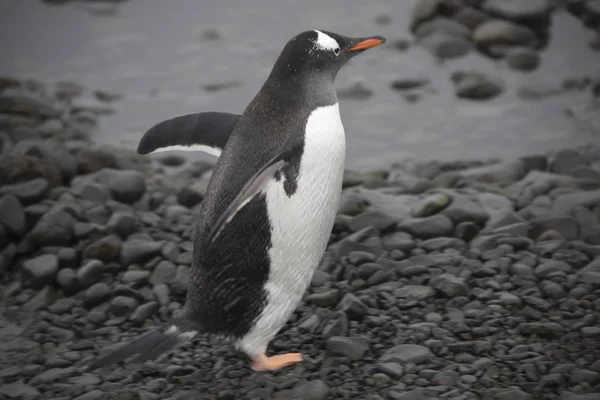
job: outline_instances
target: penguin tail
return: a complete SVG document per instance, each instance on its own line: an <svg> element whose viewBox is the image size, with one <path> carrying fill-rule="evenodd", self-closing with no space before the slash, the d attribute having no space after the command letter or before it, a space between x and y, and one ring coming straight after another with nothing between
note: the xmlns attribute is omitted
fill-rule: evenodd
<svg viewBox="0 0 600 400"><path fill-rule="evenodd" d="M181 317L169 321L152 330L151 332L141 335L130 342L115 350L98 358L89 364L86 369L90 371L121 362L133 356L136 362L143 362L154 359L166 352L177 348L185 344L202 332L202 328L197 322L185 317Z"/></svg>

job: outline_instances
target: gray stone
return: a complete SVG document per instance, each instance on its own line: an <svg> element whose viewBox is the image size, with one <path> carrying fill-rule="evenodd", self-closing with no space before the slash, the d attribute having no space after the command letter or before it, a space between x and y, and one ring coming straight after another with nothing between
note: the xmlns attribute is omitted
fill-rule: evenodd
<svg viewBox="0 0 600 400"><path fill-rule="evenodd" d="M455 195L452 203L440 213L446 216L452 220L454 224L458 224L462 222L473 222L479 225L485 224L489 218L489 215L480 204L463 195Z"/></svg>
<svg viewBox="0 0 600 400"><path fill-rule="evenodd" d="M111 300L109 309L111 313L112 313L116 316L123 316L131 314L135 309L138 305L138 303L134 298L123 296L116 296Z"/></svg>
<svg viewBox="0 0 600 400"><path fill-rule="evenodd" d="M422 23L431 19L436 15L438 10L442 3L442 0L422 0L415 3L412 11L410 27L411 31L413 31Z"/></svg>
<svg viewBox="0 0 600 400"><path fill-rule="evenodd" d="M33 385L41 384L45 384L64 380L69 377L76 373L76 369L73 367L69 367L67 368L53 368L45 371L33 377L30 382Z"/></svg>
<svg viewBox="0 0 600 400"><path fill-rule="evenodd" d="M441 32L470 39L471 34L470 30L462 24L456 21L442 17L437 17L421 24L416 28L414 33L417 38L421 38L433 33Z"/></svg>
<svg viewBox="0 0 600 400"><path fill-rule="evenodd" d="M461 57L469 53L473 47L471 41L461 36L445 32L433 32L423 37L419 40L419 44L429 51L431 55L439 59L452 59Z"/></svg>
<svg viewBox="0 0 600 400"><path fill-rule="evenodd" d="M332 353L337 355L341 355L346 357L353 361L356 361L362 359L364 355L369 349L369 343L367 339L360 337L346 337L334 336L327 339L326 344L327 349Z"/></svg>
<svg viewBox="0 0 600 400"><path fill-rule="evenodd" d="M58 167L59 172L62 178L62 182L68 182L77 172L77 164L75 159L71 153L65 148L63 144L56 140L46 140L42 141L36 140L24 140L19 142L13 151L18 154L34 156L35 157L40 158Z"/></svg>
<svg viewBox="0 0 600 400"><path fill-rule="evenodd" d="M133 203L139 200L146 190L146 186L144 178L141 172L133 170L119 170L111 168L105 168L84 178L83 182L92 182L98 184L105 185L110 192L112 197L117 201L129 204Z"/></svg>
<svg viewBox="0 0 600 400"><path fill-rule="evenodd" d="M11 195L15 197L24 205L28 205L36 203L45 198L50 186L49 182L43 178L37 178L24 182L6 185L0 189L0 196Z"/></svg>
<svg viewBox="0 0 600 400"><path fill-rule="evenodd" d="M429 217L419 218L412 218L404 220L403 222L399 224L397 229L401 231L405 231L418 238L425 239L441 236L446 236L452 233L453 229L452 221L448 217L438 214Z"/></svg>
<svg viewBox="0 0 600 400"><path fill-rule="evenodd" d="M445 193L436 193L427 196L414 208L410 211L412 216L418 218L428 217L438 213L446 207L452 202L452 197Z"/></svg>
<svg viewBox="0 0 600 400"><path fill-rule="evenodd" d="M34 227L29 234L29 238L32 244L37 247L52 246L69 246L73 238L73 228L76 222L75 218L61 206L55 206L43 215Z"/></svg>
<svg viewBox="0 0 600 400"><path fill-rule="evenodd" d="M458 171L459 175L464 178L472 181L483 182L499 185L508 185L523 178L528 171L525 163L523 160L517 159L518 160L501 162L487 165L469 168Z"/></svg>
<svg viewBox="0 0 600 400"><path fill-rule="evenodd" d="M104 302L110 298L111 294L111 288L107 284L103 282L99 282L91 286L85 291L84 305L88 308L96 307L95 306Z"/></svg>
<svg viewBox="0 0 600 400"><path fill-rule="evenodd" d="M11 383L7 383L0 386L0 393L4 396L9 399L24 400L35 400L41 398L41 393L37 389L32 386L22 383L16 382Z"/></svg>
<svg viewBox="0 0 600 400"><path fill-rule="evenodd" d="M556 155L552 161L550 167L550 171L557 174L568 175L576 168L582 166L587 166L588 162L580 152L575 150L569 149L565 149L556 153Z"/></svg>
<svg viewBox="0 0 600 400"><path fill-rule="evenodd" d="M451 79L453 83L456 96L460 98L472 100L486 100L494 98L500 95L505 89L505 82L500 78L491 76L479 71L469 70L459 70L451 74Z"/></svg>
<svg viewBox="0 0 600 400"><path fill-rule="evenodd" d="M182 187L177 193L177 199L178 203L186 207L191 208L195 206L201 202L204 198L201 193L198 192L191 188L187 187Z"/></svg>
<svg viewBox="0 0 600 400"><path fill-rule="evenodd" d="M77 276L77 272L70 268L63 268L58 272L56 280L59 286L64 292L68 294L76 292L80 289Z"/></svg>
<svg viewBox="0 0 600 400"><path fill-rule="evenodd" d="M438 385L451 386L457 383L460 377L459 373L455 371L447 370L449 371L443 371L436 374L433 378L433 382Z"/></svg>
<svg viewBox="0 0 600 400"><path fill-rule="evenodd" d="M570 215L576 207L591 207L600 204L600 189L593 191L583 191L561 195L557 197L552 207L552 212L556 215Z"/></svg>
<svg viewBox="0 0 600 400"><path fill-rule="evenodd" d="M551 10L550 0L528 0L525 2L521 0L485 0L482 5L482 10L494 15L511 20L518 20L536 18L544 18L548 16Z"/></svg>
<svg viewBox="0 0 600 400"><path fill-rule="evenodd" d="M24 114L28 116L42 117L46 117L54 118L59 117L62 111L56 105L56 104L49 99L36 95L22 91L4 91L0 96L0 113L9 113Z"/></svg>
<svg viewBox="0 0 600 400"><path fill-rule="evenodd" d="M356 232L368 227L373 227L377 229L382 233L386 233L390 231L395 227L397 222L389 216L379 211L369 211L361 214L354 217L348 221L348 227L352 232Z"/></svg>
<svg viewBox="0 0 600 400"><path fill-rule="evenodd" d="M156 302L148 302L137 307L131 316L130 320L136 323L141 323L145 321L145 320L149 318L157 312L159 308L159 304Z"/></svg>
<svg viewBox="0 0 600 400"><path fill-rule="evenodd" d="M469 288L466 284L463 279L447 273L445 273L431 279L430 286L435 289L440 291L449 297L455 297L469 294Z"/></svg>
<svg viewBox="0 0 600 400"><path fill-rule="evenodd" d="M37 287L41 287L54 284L59 265L57 256L52 254L47 254L23 261L23 270L31 282Z"/></svg>
<svg viewBox="0 0 600 400"><path fill-rule="evenodd" d="M11 195L7 195L0 198L0 225L3 225L8 233L17 237L21 237L26 231L26 223L25 212L23 207L17 198Z"/></svg>
<svg viewBox="0 0 600 400"><path fill-rule="evenodd" d="M135 217L131 212L125 211L115 211L111 216L107 223L107 227L113 231L122 238L125 239L131 234L136 231L136 221Z"/></svg>
<svg viewBox="0 0 600 400"><path fill-rule="evenodd" d="M315 293L308 295L305 300L308 304L312 304L321 307L331 307L337 304L339 299L339 291L336 289L332 289L323 292Z"/></svg>
<svg viewBox="0 0 600 400"><path fill-rule="evenodd" d="M453 17L453 19L467 27L471 30L473 30L488 19L488 15L473 7L466 6L459 9Z"/></svg>
<svg viewBox="0 0 600 400"><path fill-rule="evenodd" d="M526 27L522 26L510 21L499 19L491 19L479 25L473 32L473 41L479 46L487 47L497 45L502 45L534 47L540 42L533 31Z"/></svg>
<svg viewBox="0 0 600 400"><path fill-rule="evenodd" d="M83 259L94 259L102 261L104 263L118 262L122 243L121 239L115 235L109 235L91 243L84 249L82 256Z"/></svg>
<svg viewBox="0 0 600 400"><path fill-rule="evenodd" d="M346 293L339 303L337 307L338 310L346 313L349 319L360 319L368 314L368 307L359 299L354 295L350 293Z"/></svg>
<svg viewBox="0 0 600 400"><path fill-rule="evenodd" d="M298 395L300 399L307 400L325 400L329 392L329 388L326 383L320 380L314 380L301 384L294 389L294 393Z"/></svg>
<svg viewBox="0 0 600 400"><path fill-rule="evenodd" d="M152 285L156 285L162 283L167 283L173 280L175 277L177 270L176 266L170 261L163 260L157 264L149 280Z"/></svg>
<svg viewBox="0 0 600 400"><path fill-rule="evenodd" d="M125 284L131 283L138 284L143 284L147 282L150 276L150 271L144 270L131 270L125 272L121 278L121 282Z"/></svg>
<svg viewBox="0 0 600 400"><path fill-rule="evenodd" d="M393 379L397 379L401 378L404 373L404 367L400 363L394 362L382 362L384 363L379 363L375 365L375 369L383 373Z"/></svg>
<svg viewBox="0 0 600 400"><path fill-rule="evenodd" d="M78 269L77 273L78 281L81 288L86 288L97 282L101 278L104 273L105 269L105 264L98 260L89 260Z"/></svg>
<svg viewBox="0 0 600 400"><path fill-rule="evenodd" d="M430 287L426 286L414 285L406 285L393 291L393 296L400 298L406 298L406 299L422 301L434 296L435 294L434 289Z"/></svg>
<svg viewBox="0 0 600 400"><path fill-rule="evenodd" d="M137 240L129 240L124 242L121 248L120 260L123 265L128 265L136 263L144 263L159 255L164 244L162 241L146 241L135 239Z"/></svg>
<svg viewBox="0 0 600 400"><path fill-rule="evenodd" d="M381 357L379 361L383 363L388 362L392 362L422 364L434 357L433 353L425 346L413 344L401 344L388 349Z"/></svg>
<svg viewBox="0 0 600 400"><path fill-rule="evenodd" d="M394 80L390 85L393 89L401 91L408 90L416 89L424 86L430 84L430 79L425 77L416 77L412 78L402 78Z"/></svg>
<svg viewBox="0 0 600 400"><path fill-rule="evenodd" d="M349 322L346 313L338 311L333 314L327 322L323 325L322 332L322 336L325 338L336 336L346 336L348 332L349 326Z"/></svg>
<svg viewBox="0 0 600 400"><path fill-rule="evenodd" d="M568 240L573 240L579 237L580 233L580 228L576 219L571 217L546 217L534 219L530 223L529 236L534 239L538 238L543 233L547 231L556 231L563 237Z"/></svg>

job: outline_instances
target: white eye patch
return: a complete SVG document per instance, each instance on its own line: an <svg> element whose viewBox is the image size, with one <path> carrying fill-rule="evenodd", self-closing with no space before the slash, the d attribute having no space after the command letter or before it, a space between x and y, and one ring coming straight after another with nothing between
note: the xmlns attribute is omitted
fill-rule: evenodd
<svg viewBox="0 0 600 400"><path fill-rule="evenodd" d="M318 30L314 30L318 35L314 45L322 50L328 50L332 51L339 50L340 46L336 40L330 36Z"/></svg>

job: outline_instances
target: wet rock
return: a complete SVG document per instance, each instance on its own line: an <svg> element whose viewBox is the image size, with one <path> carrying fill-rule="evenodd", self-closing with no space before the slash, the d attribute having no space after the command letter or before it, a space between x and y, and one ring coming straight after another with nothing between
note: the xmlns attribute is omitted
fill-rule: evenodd
<svg viewBox="0 0 600 400"><path fill-rule="evenodd" d="M134 311L138 305L138 302L134 298L123 296L116 296L111 300L110 304L109 311L117 317L122 316L130 315Z"/></svg>
<svg viewBox="0 0 600 400"><path fill-rule="evenodd" d="M449 297L455 297L469 294L469 288L466 284L463 279L450 274L445 273L431 279L430 286L439 291L443 293Z"/></svg>
<svg viewBox="0 0 600 400"><path fill-rule="evenodd" d="M429 217L421 218L413 218L405 220L397 226L400 231L405 231L416 237L424 239L433 238L440 236L447 236L452 233L453 229L452 221L446 216L437 214Z"/></svg>
<svg viewBox="0 0 600 400"><path fill-rule="evenodd" d="M8 399L29 400L33 400L41 398L41 393L34 387L23 383L16 382L4 384L0 388L0 393Z"/></svg>
<svg viewBox="0 0 600 400"><path fill-rule="evenodd" d="M410 26L411 31L415 32L414 31L421 23L429 20L435 17L439 8L442 4L442 0L423 0L415 3L412 12Z"/></svg>
<svg viewBox="0 0 600 400"><path fill-rule="evenodd" d="M373 227L384 233L390 232L395 227L397 222L389 216L379 211L374 210L366 212L355 217L348 221L348 226L352 232L356 232L368 227Z"/></svg>
<svg viewBox="0 0 600 400"><path fill-rule="evenodd" d="M557 197L553 205L552 210L555 215L569 215L576 207L592 207L593 205L600 204L600 188L599 190L578 192L565 194Z"/></svg>
<svg viewBox="0 0 600 400"><path fill-rule="evenodd" d="M163 283L167 283L173 280L175 277L177 270L175 265L169 261L163 260L156 266L149 280L152 285L157 285Z"/></svg>
<svg viewBox="0 0 600 400"><path fill-rule="evenodd" d="M148 261L154 257L159 255L164 244L164 242L148 241L144 241L135 239L137 240L129 240L123 243L122 248L121 246L120 260L122 264L127 265L138 263L143 263Z"/></svg>
<svg viewBox="0 0 600 400"><path fill-rule="evenodd" d="M488 15L473 7L466 6L459 9L457 13L453 17L453 19L462 24L471 30L473 30L488 19Z"/></svg>
<svg viewBox="0 0 600 400"><path fill-rule="evenodd" d="M482 10L494 15L511 20L519 20L535 18L544 18L548 16L551 10L550 1L546 0L529 0L526 2L519 0L485 0L482 5Z"/></svg>
<svg viewBox="0 0 600 400"><path fill-rule="evenodd" d="M106 225L108 229L113 231L123 239L125 239L130 235L135 232L136 228L136 219L134 215L130 212L126 211L118 211L112 214Z"/></svg>
<svg viewBox="0 0 600 400"><path fill-rule="evenodd" d="M325 400L329 392L329 388L327 384L320 380L314 380L302 384L296 387L293 392L299 398L306 400Z"/></svg>
<svg viewBox="0 0 600 400"><path fill-rule="evenodd" d="M8 195L0 197L0 225L2 225L11 236L20 237L26 232L26 221L24 208L18 200L13 195Z"/></svg>
<svg viewBox="0 0 600 400"><path fill-rule="evenodd" d="M46 160L50 164L58 167L63 182L68 182L77 173L77 164L74 156L59 142L55 140L48 140L44 141L34 140L22 140L17 144L13 150L13 154L18 154L22 156L32 156L42 160Z"/></svg>
<svg viewBox="0 0 600 400"><path fill-rule="evenodd" d="M54 284L59 265L57 256L52 254L47 254L23 261L23 269L31 282L37 287L41 287Z"/></svg>
<svg viewBox="0 0 600 400"><path fill-rule="evenodd" d="M427 286L413 285L407 285L400 288L394 290L393 294L395 297L421 301L433 297L435 293L433 288Z"/></svg>
<svg viewBox="0 0 600 400"><path fill-rule="evenodd" d="M97 282L102 276L105 271L105 264L98 260L89 260L78 269L77 274L79 284L82 288L86 288Z"/></svg>
<svg viewBox="0 0 600 400"><path fill-rule="evenodd" d="M94 173L106 168L113 169L117 167L117 163L115 154L107 149L94 147L95 148L85 148L80 150L76 155L77 168L80 174L89 174Z"/></svg>
<svg viewBox="0 0 600 400"><path fill-rule="evenodd" d="M336 288L331 290L329 290L322 292L318 293L314 293L307 296L305 300L307 303L315 305L321 307L331 307L337 304L339 299L339 292Z"/></svg>
<svg viewBox="0 0 600 400"><path fill-rule="evenodd" d="M70 268L63 268L58 272L56 280L59 286L64 292L68 294L73 293L79 290L79 282L77 276L77 272Z"/></svg>
<svg viewBox="0 0 600 400"><path fill-rule="evenodd" d="M421 38L436 32L440 32L463 37L467 39L472 35L469 29L460 23L450 19L442 17L437 17L421 24L416 28L414 33L417 38Z"/></svg>
<svg viewBox="0 0 600 400"><path fill-rule="evenodd" d="M421 364L426 362L434 357L433 353L425 346L413 344L401 344L389 349L380 357L379 362L385 363L388 362L408 363Z"/></svg>
<svg viewBox="0 0 600 400"><path fill-rule="evenodd" d="M346 336L348 332L349 327L349 323L348 318L346 313L338 311L334 313L328 321L323 325L322 332L322 336L325 338L336 336Z"/></svg>
<svg viewBox="0 0 600 400"><path fill-rule="evenodd" d="M346 357L353 361L361 360L365 354L369 349L369 343L367 339L360 337L346 337L334 336L327 339L326 346L329 352Z"/></svg>
<svg viewBox="0 0 600 400"><path fill-rule="evenodd" d="M452 73L451 77L457 97L466 99L477 100L486 100L496 97L502 93L505 88L505 84L500 78L492 77L482 72L465 70Z"/></svg>
<svg viewBox="0 0 600 400"><path fill-rule="evenodd" d="M529 236L534 239L539 237L542 233L550 230L558 232L565 238L569 240L572 240L580 236L580 229L579 225L575 219L571 217L545 217L535 219L530 222L530 227Z"/></svg>
<svg viewBox="0 0 600 400"><path fill-rule="evenodd" d="M87 289L85 293L84 304L87 308L91 308L106 301L110 298L111 294L111 289L106 283L100 282L91 286Z"/></svg>
<svg viewBox="0 0 600 400"><path fill-rule="evenodd" d="M110 192L111 196L116 200L127 204L131 204L139 200L146 190L146 186L144 178L141 172L133 170L119 170L111 168L105 168L95 173L82 177L77 177L77 184L82 185L90 182L106 186Z"/></svg>
<svg viewBox="0 0 600 400"><path fill-rule="evenodd" d="M484 210L482 206L464 195L455 195L451 204L440 213L446 216L455 224L458 224L462 222L473 222L482 225L489 219L489 214Z"/></svg>
<svg viewBox="0 0 600 400"><path fill-rule="evenodd" d="M148 302L137 307L130 317L130 320L136 323L142 323L153 315L157 312L159 308L159 304L156 302Z"/></svg>
<svg viewBox="0 0 600 400"><path fill-rule="evenodd" d="M461 57L467 54L471 51L472 47L471 41L461 36L456 35L444 32L434 32L423 37L419 40L419 44L429 51L431 55L438 59L452 59Z"/></svg>
<svg viewBox="0 0 600 400"><path fill-rule="evenodd" d="M0 186L2 185L26 181L40 177L45 178L50 184L53 187L59 186L62 182L62 177L59 167L54 163L44 159L32 156L11 155L0 156Z"/></svg>
<svg viewBox="0 0 600 400"><path fill-rule="evenodd" d="M187 187L183 187L178 191L177 195L177 199L178 203L186 207L191 208L200 203L203 199L202 194L198 192L193 189Z"/></svg>
<svg viewBox="0 0 600 400"><path fill-rule="evenodd" d="M48 192L50 186L48 181L43 178L37 178L29 181L5 186L0 189L0 196L7 195L11 195L18 199L23 205L28 205L36 203L42 200Z"/></svg>
<svg viewBox="0 0 600 400"><path fill-rule="evenodd" d="M359 299L354 295L350 293L346 293L342 299L339 303L337 309L340 311L345 312L349 319L359 320L363 317L368 314L368 307Z"/></svg>
<svg viewBox="0 0 600 400"><path fill-rule="evenodd" d="M391 88L401 91L408 90L416 89L430 84L430 79L425 77L416 77L414 78L405 78L397 79L391 82Z"/></svg>
<svg viewBox="0 0 600 400"><path fill-rule="evenodd" d="M122 244L121 239L115 235L111 235L102 238L92 243L84 249L82 256L85 259L95 259L104 263L108 263L118 261Z"/></svg>
<svg viewBox="0 0 600 400"><path fill-rule="evenodd" d="M523 46L531 48L535 48L538 44L539 40L534 32L526 27L517 24L510 21L499 19L491 19L481 24L474 30L472 38L477 46L487 47L500 45L517 46Z"/></svg>
<svg viewBox="0 0 600 400"><path fill-rule="evenodd" d="M576 168L582 166L587 166L588 162L579 151L574 150L570 149L565 149L558 152L552 161L550 167L551 172L564 175L568 175Z"/></svg>
<svg viewBox="0 0 600 400"><path fill-rule="evenodd" d="M46 246L69 246L73 238L73 228L76 222L75 218L61 206L55 206L43 215L34 227L29 234L29 238L33 245L41 247Z"/></svg>
<svg viewBox="0 0 600 400"><path fill-rule="evenodd" d="M507 51L505 59L508 66L513 69L518 70L525 71L529 71L533 70L539 66L540 62L540 57L538 53L531 49L526 47L514 47Z"/></svg>
<svg viewBox="0 0 600 400"><path fill-rule="evenodd" d="M26 92L15 91L10 93L6 92L0 94L0 113L10 113L23 114L28 116L43 117L49 117L51 118L60 116L61 110L50 99L46 99Z"/></svg>

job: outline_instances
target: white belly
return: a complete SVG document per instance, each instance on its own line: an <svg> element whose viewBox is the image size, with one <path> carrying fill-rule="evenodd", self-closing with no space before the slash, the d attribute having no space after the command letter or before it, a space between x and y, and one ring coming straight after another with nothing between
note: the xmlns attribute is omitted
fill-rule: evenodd
<svg viewBox="0 0 600 400"><path fill-rule="evenodd" d="M300 165L296 192L289 198L285 192L282 180L278 182L274 180L268 183L266 194L268 213L271 224L270 275L265 288L268 294L268 302L253 328L239 343L244 352L258 354L264 352L269 341L286 322L299 303L326 248L339 204L345 161L345 135L339 112L339 104L315 109L307 121L304 149Z"/></svg>

